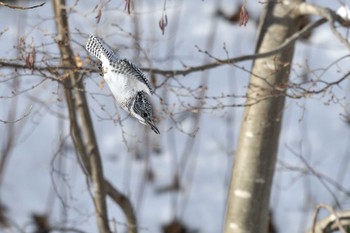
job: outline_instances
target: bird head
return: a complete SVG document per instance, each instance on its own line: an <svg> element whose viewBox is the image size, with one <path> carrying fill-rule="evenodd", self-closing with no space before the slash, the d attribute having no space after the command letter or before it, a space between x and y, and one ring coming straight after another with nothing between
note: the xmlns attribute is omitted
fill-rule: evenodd
<svg viewBox="0 0 350 233"><path fill-rule="evenodd" d="M153 115L152 106L148 100L144 91L139 91L136 95L133 101L133 104L130 110L131 114L136 118L140 121L139 122L145 125L149 125L153 131L157 134L160 134L160 132L153 122Z"/></svg>

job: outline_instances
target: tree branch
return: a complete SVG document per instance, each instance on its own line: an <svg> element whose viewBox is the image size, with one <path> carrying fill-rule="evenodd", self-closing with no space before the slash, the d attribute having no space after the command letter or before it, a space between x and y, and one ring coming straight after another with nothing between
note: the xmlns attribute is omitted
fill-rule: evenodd
<svg viewBox="0 0 350 233"><path fill-rule="evenodd" d="M341 35L334 27L334 23L337 22L346 27L350 27L350 22L345 20L331 9L319 7L308 3L301 3L293 5L294 11L301 15L316 15L322 17L322 18L308 25L285 40L285 42L276 48L270 51L264 53L245 55L237 57L225 59L218 59L214 62L202 65L189 67L182 69L172 70L168 70L149 68L142 68L143 71L151 72L155 74L171 77L180 75L185 76L191 73L212 69L223 65L227 65L242 62L244 61L260 59L274 55L290 46L301 37L328 21L332 31L346 47L350 49L350 43L344 38ZM49 71L53 69L57 70L58 69L64 70L71 69L71 66L57 66L53 67L45 66L37 66L31 67L30 70L39 71ZM19 69L30 69L25 64L14 63L0 60L0 66L5 67L10 67ZM75 67L76 71L85 72L99 72L98 69L93 69L89 67Z"/></svg>
<svg viewBox="0 0 350 233"><path fill-rule="evenodd" d="M329 24L331 30L336 37L350 50L350 44L347 39L342 36L335 28L334 24L337 22L341 24L343 26L348 27L350 26L350 22L349 21L344 19L334 11L328 8L325 8L314 5L309 3L303 2L303 3L296 5L295 6L296 11L297 10L299 14L304 15L314 15L319 16L327 20Z"/></svg>
<svg viewBox="0 0 350 233"><path fill-rule="evenodd" d="M127 219L128 233L138 233L136 216L132 204L128 198L113 187L111 183L103 178L102 169L102 165L92 124L85 95L84 88L81 77L85 71L91 71L91 69L87 69L84 71L78 69L75 64L73 53L69 45L69 38L67 34L58 41L60 48L67 52L70 56L62 56L63 60L62 63L63 69L69 74L70 78L64 79L64 85L68 87L65 91L69 114L73 141L80 155L79 160L83 169L87 176L92 177L94 186L96 186L96 182L98 182L99 187L103 193L103 198L101 195L101 191L95 203L104 202L105 193L112 198L114 202L118 204L124 213ZM103 221L108 220L106 215L101 217L100 220L106 229L109 226ZM78 122L82 122L82 124L86 126L82 129L84 136L82 135ZM65 29L60 29L63 31L68 32L68 23L64 21ZM49 71L55 73L59 68L53 68L49 67ZM88 142L84 143L83 137L89 137ZM99 203L104 212L106 211L103 203ZM78 112L81 120L79 120L76 112ZM57 9L64 9L57 6ZM99 231L101 232L106 233L108 231ZM86 144L90 144L90 146L86 146Z"/></svg>
<svg viewBox="0 0 350 233"><path fill-rule="evenodd" d="M74 129L76 137L81 137L81 133L84 135L84 151L88 158L91 171L90 176L91 177L94 189L94 201L96 210L98 227L100 233L107 233L111 232L108 222L108 215L104 187L103 169L98 147L92 122L88 108L88 104L86 100L85 93L79 91L73 94L74 90L75 89L65 88L66 100L68 104L71 111L69 113L75 115L72 111L77 111L82 125L81 130L78 128ZM76 63L74 59L74 54L70 46L69 30L67 17L67 13L65 9L65 0L54 0L53 4L56 20L56 25L58 32L57 40L61 56L62 63L66 66L77 67ZM66 84L72 84L78 88L84 88L81 79L81 74L72 70L67 70L67 75L70 77L66 79ZM78 124L73 123L76 128ZM73 105L75 109L71 109Z"/></svg>
<svg viewBox="0 0 350 233"><path fill-rule="evenodd" d="M185 69L175 70L148 69L143 69L156 74L160 74L166 76L187 75L190 73L202 71L209 69L215 68L222 65L227 65L231 64L245 61L250 60L254 60L268 57L276 54L288 48L293 45L296 40L305 35L314 29L326 22L327 22L324 18L317 21L308 25L301 30L295 33L284 41L281 45L276 48L264 53L258 53L249 55L245 55L233 58L226 59L222 60L218 59L216 62L198 66L194 67L189 67Z"/></svg>
<svg viewBox="0 0 350 233"><path fill-rule="evenodd" d="M136 233L138 232L136 215L134 211L134 209L130 201L125 195L121 193L113 187L113 186L108 180L104 180L105 190L109 197L119 205L123 211L127 219L128 223L128 233Z"/></svg>
<svg viewBox="0 0 350 233"><path fill-rule="evenodd" d="M0 6L4 6L12 9L25 10L33 9L36 8L41 7L46 4L44 3L46 2L44 2L40 4L28 7L19 6L8 4L9 3L0 2Z"/></svg>
<svg viewBox="0 0 350 233"><path fill-rule="evenodd" d="M29 108L20 118L13 120L4 120L0 119L0 122L7 124L8 123L16 123L27 117L30 113L32 109L33 106L31 104Z"/></svg>
<svg viewBox="0 0 350 233"><path fill-rule="evenodd" d="M283 44L272 50L264 53L253 54L236 57L222 60L220 59L216 59L216 62L206 64L198 66L188 67L184 69L172 70L166 70L150 68L142 68L143 71L151 72L152 73L170 77L181 75L185 76L191 73L198 72L218 67L222 65L227 65L241 62L250 60L254 60L267 57L274 55L290 46L298 39L324 23L327 22L324 18L317 21L308 25L301 30L293 34L292 36L285 40ZM63 66L48 67L36 66L30 68L30 70L39 71L47 71L60 69L67 70L73 67L63 65ZM0 66L6 67L10 67L20 69L29 69L25 64L13 63L2 60L0 60ZM99 72L98 69L94 69L86 67L75 67L76 71L85 72Z"/></svg>
<svg viewBox="0 0 350 233"><path fill-rule="evenodd" d="M322 204L321 204L316 207L314 214L312 228L307 231L306 233L329 233L341 230L340 231L343 233L347 233L347 232L344 228L344 226L350 227L350 211L343 211L335 212L333 208L328 205ZM317 217L319 212L322 208L324 208L328 210L331 214L325 218L319 221L317 221Z"/></svg>

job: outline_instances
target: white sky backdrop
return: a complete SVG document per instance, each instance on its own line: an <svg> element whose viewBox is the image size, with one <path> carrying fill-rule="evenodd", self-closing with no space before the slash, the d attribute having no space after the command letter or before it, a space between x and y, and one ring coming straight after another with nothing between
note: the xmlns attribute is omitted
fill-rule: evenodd
<svg viewBox="0 0 350 233"><path fill-rule="evenodd" d="M115 105L111 96L89 95L90 108L95 110L92 114L107 178L120 190L131 198L137 212L142 232L160 232L160 226L177 217L191 228L208 233L221 232L224 217L225 201L232 161L239 130L242 108L231 108L204 111L197 135L193 140L193 150L189 153L185 149L185 144L189 137L176 128L159 106L159 97L152 98L157 105L157 114L163 120L160 125L161 135L149 134L149 140L161 149L161 154L155 154L151 149L148 160L142 154L145 149L144 127L130 118L123 121L124 129L130 136L126 136L127 146L123 141L120 125L117 121L101 120L98 116L108 118L107 112L117 119L119 112L123 119L127 116ZM84 176L77 162L70 139L57 156L63 158L52 160L59 149L60 140L68 135L69 127L63 92L54 81L46 81L36 88L16 97L18 104L17 117L21 116L32 105L30 116L15 125L16 130L21 130L7 165L0 191L0 199L8 208L8 214L20 226L29 231L30 213L50 213L51 224L60 225L63 220L67 226L74 226L87 232L96 232L96 228L93 205ZM114 1L106 4L100 23L96 24L94 8L98 1L68 1L68 5L72 10L69 20L75 52L84 58L87 54L83 47L88 34L93 33L103 37L112 47L120 49L120 54L146 67L167 69L182 68L181 61L187 65L198 65L212 60L197 50L196 45L205 50L212 26L217 32L211 53L216 57L225 58L224 43L230 57L253 53L255 48L256 28L252 20L243 28L213 17L218 6L230 14L240 1L192 1L168 1L166 11L169 23L163 37L157 23L162 16L163 1L135 1L136 7L131 16L124 11L124 1ZM309 175L309 171L301 159L291 153L290 148L302 155L313 169L335 180L344 179L340 184L349 190L349 172L339 175L338 170L349 161L349 127L341 119L349 94L349 83L347 79L341 86L332 89L341 102L326 104L331 95L319 95L297 100L287 99L280 143L277 170L274 181L271 205L279 232L294 233L301 232L310 226L311 212L317 203L335 204L332 195L318 179ZM40 47L44 45L44 51L58 53L56 45L53 41L55 34L52 6L49 1L44 7L28 11L19 11L0 7L0 32L6 30L0 38L0 59L17 58L16 46L18 36L24 37L27 43ZM324 68L348 52L325 25L315 31L310 43L298 43L294 61L296 72L301 72L300 66L306 65L306 59L310 70ZM206 96L219 96L229 94L244 95L249 74L230 65L209 71ZM184 131L191 132L192 122L189 113L181 113L182 108L171 90L179 85L172 80L167 88L163 87L156 90L157 97L169 91L169 102L174 104L175 119L183 119L182 124ZM188 158L181 192L157 194L156 189L172 182L175 168L184 156ZM4 81L0 86L0 119L6 120L15 98L4 98L12 95L8 84ZM346 59L329 70L323 78L330 81L339 78L350 69ZM102 90L97 86L101 79L97 73L85 80L88 92L110 94L107 85ZM141 50L133 49L134 41L125 32L133 32L133 17L138 17L141 40ZM183 77L176 77L184 86L198 87L203 73L194 73ZM22 90L43 79L26 72L25 76L20 77ZM120 229L125 221L118 207L109 202L110 218L118 220ZM333 186L327 184L345 209L349 207L349 198ZM248 8L251 18L257 18L263 6L255 1L248 1ZM149 166L155 174L155 180L143 187L145 170ZM316 1L335 10L341 6L339 1ZM57 191L67 204L65 210L59 199L53 195L52 183L54 179ZM227 99L225 103L243 103L244 99ZM192 97L183 97L181 101L195 103ZM301 169L297 171L288 170L282 164ZM237 64L249 70L250 62ZM141 159L135 159L136 151L141 149ZM6 132L7 125L0 123L0 130ZM38 54L36 64L41 65L42 56ZM62 174L54 173L52 166L61 170ZM105 111L101 111L97 101L105 106ZM8 70L1 68L0 74L6 74ZM6 134L2 134L0 141L5 141ZM63 118L59 118L53 112L59 113ZM114 25L124 28L124 32ZM157 76L159 81L164 77Z"/></svg>

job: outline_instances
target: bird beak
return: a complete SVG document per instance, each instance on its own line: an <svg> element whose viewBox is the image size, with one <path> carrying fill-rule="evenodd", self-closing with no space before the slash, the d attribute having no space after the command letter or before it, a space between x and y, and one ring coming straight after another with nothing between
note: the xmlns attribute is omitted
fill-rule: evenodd
<svg viewBox="0 0 350 233"><path fill-rule="evenodd" d="M156 134L160 134L160 132L156 126L154 124L152 120L148 120L147 118L146 122Z"/></svg>

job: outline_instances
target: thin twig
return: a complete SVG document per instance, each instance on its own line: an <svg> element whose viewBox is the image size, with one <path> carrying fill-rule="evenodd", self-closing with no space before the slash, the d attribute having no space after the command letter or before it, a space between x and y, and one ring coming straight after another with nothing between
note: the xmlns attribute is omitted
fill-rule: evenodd
<svg viewBox="0 0 350 233"><path fill-rule="evenodd" d="M310 24L294 34L289 38L282 44L276 48L270 51L264 53L256 54L245 55L237 57L222 60L217 58L216 61L212 63L208 63L203 65L188 67L184 69L172 70L166 70L150 68L142 68L143 71L152 72L150 73L159 74L165 76L171 77L180 75L185 76L191 73L203 71L211 69L218 67L222 65L226 65L230 64L237 63L249 60L254 60L271 56L287 48L292 45L295 41L317 27L323 24L328 21L326 19L322 19ZM29 69L25 64L14 63L0 60L0 67L11 67L19 69ZM72 67L63 65L64 66L47 67L39 66L35 66L30 69L35 71L38 70L44 71L46 70L61 69L66 70L72 69ZM98 69L93 69L90 67L76 67L74 70L84 72L99 72Z"/></svg>
<svg viewBox="0 0 350 233"><path fill-rule="evenodd" d="M36 8L41 7L46 4L44 3L46 2L44 2L40 4L28 7L19 6L8 4L9 3L0 2L0 6L4 6L12 9L23 10L27 10Z"/></svg>
<svg viewBox="0 0 350 233"><path fill-rule="evenodd" d="M4 120L0 119L0 122L7 124L8 123L15 123L20 121L29 115L31 111L33 106L31 104L29 108L24 114L24 115L19 118L15 120Z"/></svg>

